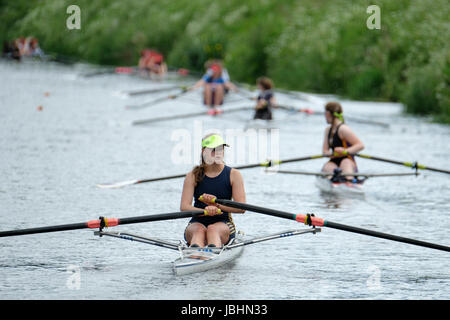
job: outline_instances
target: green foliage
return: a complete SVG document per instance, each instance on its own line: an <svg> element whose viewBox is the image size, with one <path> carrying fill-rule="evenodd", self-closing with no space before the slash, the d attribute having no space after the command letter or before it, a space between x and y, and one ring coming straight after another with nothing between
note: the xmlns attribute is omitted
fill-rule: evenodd
<svg viewBox="0 0 450 320"><path fill-rule="evenodd" d="M447 0L304 0L300 1L250 0L207 1L203 0L54 0L40 1L18 0L0 0L1 40L32 35L38 38L44 50L78 58L95 63L121 65L135 65L143 48L158 48L165 55L170 66L203 71L204 62L211 58L223 59L233 79L254 84L256 77L263 75L271 76L278 87L324 93L333 93L356 99L385 100L404 102L407 112L433 115L440 121L450 123L449 85L450 7ZM82 30L67 30L66 25L66 7L76 3L81 9ZM369 14L365 9L374 4L381 8L381 30L369 30L366 25Z"/></svg>

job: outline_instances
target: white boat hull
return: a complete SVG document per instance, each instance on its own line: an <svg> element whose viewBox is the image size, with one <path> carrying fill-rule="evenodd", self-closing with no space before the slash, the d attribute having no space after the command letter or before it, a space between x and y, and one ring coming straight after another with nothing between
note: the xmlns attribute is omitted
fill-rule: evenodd
<svg viewBox="0 0 450 320"><path fill-rule="evenodd" d="M244 246L235 247L230 249L226 245L224 249L214 248L188 248L186 247L180 250L181 257L175 260L173 265L174 273L177 275L184 275L198 272L202 272L222 266L232 261L242 254ZM237 236L235 239L234 244L238 243L242 240Z"/></svg>
<svg viewBox="0 0 450 320"><path fill-rule="evenodd" d="M331 180L325 177L317 176L315 184L322 192L329 193L347 195L364 195L364 189L362 183L353 183L349 182L345 183L337 183L331 182Z"/></svg>

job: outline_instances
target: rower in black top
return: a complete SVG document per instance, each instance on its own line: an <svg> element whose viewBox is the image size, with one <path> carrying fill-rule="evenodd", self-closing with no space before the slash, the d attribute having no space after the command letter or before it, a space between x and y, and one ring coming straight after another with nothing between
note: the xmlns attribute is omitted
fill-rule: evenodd
<svg viewBox="0 0 450 320"><path fill-rule="evenodd" d="M265 77L261 77L257 79L257 85L260 91L260 93L257 98L257 103L255 109L254 119L272 120L272 113L271 109L276 103L272 89L273 87L273 83L270 78Z"/></svg>
<svg viewBox="0 0 450 320"><path fill-rule="evenodd" d="M217 204L212 201L216 198L233 199L239 202L245 202L245 191L242 177L238 170L226 166L223 161L224 153L224 147L228 146L219 134L212 134L203 138L202 143L202 147L201 164L197 166L187 175L183 186L183 190L180 208L183 211L189 211L203 209L207 210L207 216L200 216L190 221L185 231L185 238L187 243L191 246L211 246L220 247L229 242L235 235L235 226L231 217L231 213L243 213L243 210ZM193 199L195 200L194 205L191 204Z"/></svg>
<svg viewBox="0 0 450 320"><path fill-rule="evenodd" d="M323 154L330 154L331 158L322 168L322 172L333 172L339 168L343 174L355 173L358 171L355 159L351 154L355 154L364 149L364 145L348 126L344 122L342 107L338 102L328 102L325 107L325 119L331 125L325 129L325 136L323 144ZM346 180L353 181L355 177L353 176L347 176Z"/></svg>

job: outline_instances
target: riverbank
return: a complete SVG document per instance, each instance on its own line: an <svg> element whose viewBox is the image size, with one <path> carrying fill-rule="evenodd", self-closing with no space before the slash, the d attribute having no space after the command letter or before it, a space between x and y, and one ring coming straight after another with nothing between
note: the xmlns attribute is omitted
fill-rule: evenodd
<svg viewBox="0 0 450 320"><path fill-rule="evenodd" d="M121 1L98 0L94 2L85 0L80 1L30 2L25 0L14 1L6 0L1 7L0 18L4 23L1 30L2 41L30 35L37 37L45 50L95 63L113 65L136 65L140 50L147 47L157 48L164 53L170 66L201 70L207 58L223 58L233 80L253 84L257 76L266 75L273 78L277 87L319 93L332 93L353 99L402 102L406 106L405 111L412 114L433 116L436 121L450 123L450 46L444 35L450 33L448 18L450 10L446 0L426 1L415 0L341 1L298 1L254 0L247 1L207 2L199 0L176 0L172 1L154 0L150 4L139 0ZM81 10L81 30L67 30L67 6L77 4ZM380 7L380 29L368 29L367 22L372 13L367 13L367 7L374 4Z"/></svg>

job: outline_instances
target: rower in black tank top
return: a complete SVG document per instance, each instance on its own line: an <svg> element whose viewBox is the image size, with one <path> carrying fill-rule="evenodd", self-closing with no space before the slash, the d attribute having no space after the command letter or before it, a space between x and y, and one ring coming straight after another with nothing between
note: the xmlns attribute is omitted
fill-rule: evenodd
<svg viewBox="0 0 450 320"><path fill-rule="evenodd" d="M339 136L339 127L345 123L340 123L337 127L334 134L332 136L332 130L331 126L330 129L328 133L328 143L334 154L334 149L338 147L348 148L351 147L351 144L347 143L345 139L343 141ZM339 167L343 159L348 158L357 164L356 163L354 156L348 155L345 156L337 158L331 158L330 161L334 163Z"/></svg>
<svg viewBox="0 0 450 320"><path fill-rule="evenodd" d="M199 200L199 197L205 193L215 195L219 199L223 199L232 200L232 189L230 177L232 168L225 165L222 172L217 176L213 178L204 175L203 179L197 185L194 190L194 207L204 209L207 205ZM235 234L235 226L232 220L231 214L227 212L223 212L222 214L213 216L203 216L193 217L188 223L192 223L196 222L201 223L206 227L217 222L224 222L230 229L230 239L234 238Z"/></svg>
<svg viewBox="0 0 450 320"><path fill-rule="evenodd" d="M265 104L263 108L255 110L254 119L271 120L272 120L272 114L271 107L272 109L271 100L273 96L273 92L270 90L266 90L262 92L261 92L257 98L257 101L264 100Z"/></svg>

